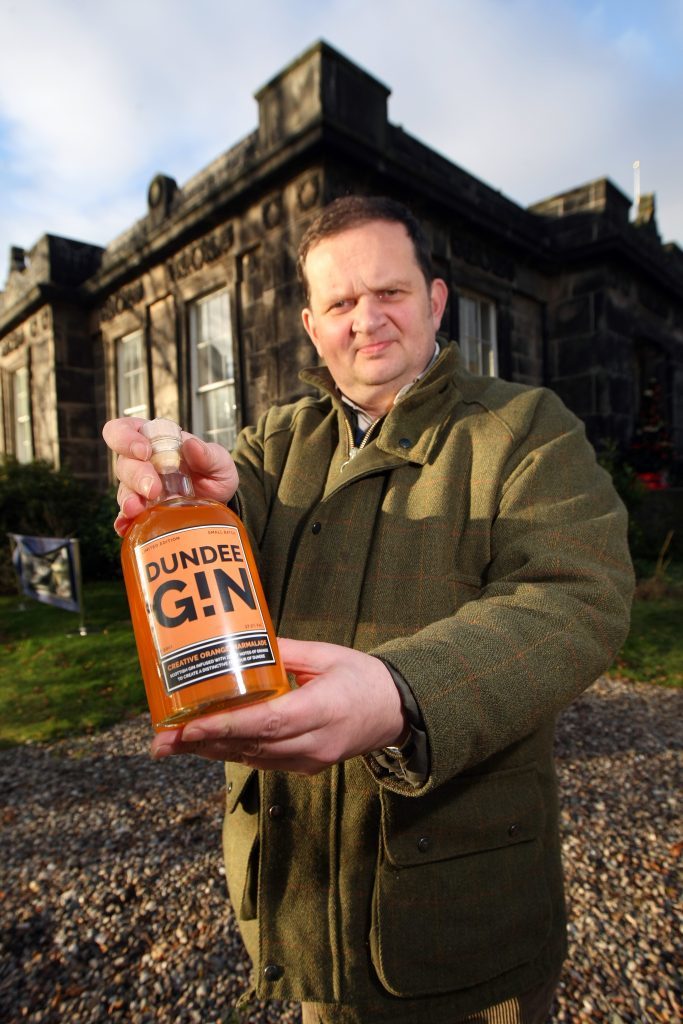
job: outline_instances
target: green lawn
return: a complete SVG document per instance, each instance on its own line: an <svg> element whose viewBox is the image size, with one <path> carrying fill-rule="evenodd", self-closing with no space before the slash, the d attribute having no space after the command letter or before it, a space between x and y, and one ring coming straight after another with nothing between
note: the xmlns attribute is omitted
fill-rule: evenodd
<svg viewBox="0 0 683 1024"><path fill-rule="evenodd" d="M683 565L667 557L664 548L658 561L636 561L635 566L638 582L637 595L633 605L630 635L609 674L633 681L639 681L674 687L683 687Z"/></svg>
<svg viewBox="0 0 683 1024"><path fill-rule="evenodd" d="M27 599L20 603L18 596L0 598L0 747L19 742L51 740L67 734L88 732L145 710L147 706L137 656L123 583L116 581L84 586L84 599L86 636L79 636L80 615Z"/></svg>
<svg viewBox="0 0 683 1024"><path fill-rule="evenodd" d="M79 616L26 599L22 611L18 597L0 597L0 748L27 741L40 742L95 730L148 710L123 585L118 581L85 585L84 594L86 636L79 636ZM635 601L630 635L610 674L631 680L671 686L683 686L683 587L678 586L661 599Z"/></svg>
<svg viewBox="0 0 683 1024"><path fill-rule="evenodd" d="M609 675L635 681L647 682L676 687L683 687L683 593L654 600L635 600L633 607L630 634Z"/></svg>

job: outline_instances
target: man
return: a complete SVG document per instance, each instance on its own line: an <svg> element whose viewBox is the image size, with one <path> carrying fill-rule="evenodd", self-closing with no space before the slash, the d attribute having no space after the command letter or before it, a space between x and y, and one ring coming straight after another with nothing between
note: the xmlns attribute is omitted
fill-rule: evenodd
<svg viewBox="0 0 683 1024"><path fill-rule="evenodd" d="M192 752L226 761L227 791L224 848L230 897L254 966L254 987L260 998L302 999L304 1022L451 1024L460 1021L544 1022L566 950L553 744L555 715L603 671L626 635L632 586L623 508L585 439L583 427L551 392L469 375L461 366L457 346L435 339L446 303L446 285L433 276L427 243L411 213L389 200L347 197L325 209L301 242L299 268L308 295L302 323L325 365L302 375L322 393L270 411L238 438L233 462L223 450L190 437L183 447L199 493L229 501L235 495L255 545L286 668L297 676L298 688L273 701L205 718L153 739L155 757ZM118 455L120 534L159 487L139 420L107 423L104 438Z"/></svg>

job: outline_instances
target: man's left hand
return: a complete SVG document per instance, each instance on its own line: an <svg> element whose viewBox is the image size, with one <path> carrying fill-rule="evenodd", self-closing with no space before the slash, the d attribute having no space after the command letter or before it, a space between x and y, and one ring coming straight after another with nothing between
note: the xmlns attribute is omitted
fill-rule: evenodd
<svg viewBox="0 0 683 1024"><path fill-rule="evenodd" d="M281 697L225 712L220 712L194 720L183 727L158 733L152 743L152 753L155 758L184 753L193 753L210 759L239 762L261 769L274 769L312 775L335 763L397 743L406 728L400 695L388 669L378 658L355 650L332 644L281 639L278 643L286 670L296 676L298 687Z"/></svg>

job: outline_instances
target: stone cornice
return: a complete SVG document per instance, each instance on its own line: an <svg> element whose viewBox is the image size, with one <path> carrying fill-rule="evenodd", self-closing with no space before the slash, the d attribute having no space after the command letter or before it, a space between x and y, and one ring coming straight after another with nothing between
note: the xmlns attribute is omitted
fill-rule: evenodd
<svg viewBox="0 0 683 1024"><path fill-rule="evenodd" d="M566 268L593 262L617 259L626 262L635 271L647 277L649 281L666 290L679 300L683 300L683 254L677 259L670 246L666 247L639 236L639 229L630 223L620 228L605 223L599 215L591 214L583 215L576 215L577 224L569 220L561 234L557 228L550 231L552 244L549 255L556 266L556 273Z"/></svg>
<svg viewBox="0 0 683 1024"><path fill-rule="evenodd" d="M78 301L78 288L53 284L48 282L36 284L28 291L22 294L18 300L0 313L0 336L4 336L13 330L44 305L53 304L60 301L73 302Z"/></svg>

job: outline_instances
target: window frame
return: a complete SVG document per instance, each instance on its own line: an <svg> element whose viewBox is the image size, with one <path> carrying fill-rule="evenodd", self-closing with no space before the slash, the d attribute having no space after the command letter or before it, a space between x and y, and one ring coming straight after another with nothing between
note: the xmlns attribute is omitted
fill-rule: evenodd
<svg viewBox="0 0 683 1024"><path fill-rule="evenodd" d="M494 377L499 375L499 363L497 337L497 304L489 297L472 292L460 292L458 296L458 341L466 368L471 372L481 375ZM475 310L475 333L469 330L465 320L467 302ZM489 338L485 338L482 326L482 309L487 309L489 320ZM473 365L475 361L472 357L472 347L474 347L476 355L476 367ZM488 348L488 356L484 351ZM487 362L488 366L483 365Z"/></svg>
<svg viewBox="0 0 683 1024"><path fill-rule="evenodd" d="M234 332L232 318L232 300L229 286L221 286L190 301L187 306L188 315L189 366L191 419L193 432L208 442L216 441L230 450L234 445L239 427L238 416L237 363L234 345ZM216 339L222 342L219 352L224 359L232 376L220 376L200 384L200 351L211 344L211 337L200 337L201 323L200 312L203 307L215 301L225 302L225 307L221 314L226 335ZM211 428L207 426L206 397L224 390L230 399L231 421L226 425ZM226 434L228 443L220 437Z"/></svg>
<svg viewBox="0 0 683 1024"><path fill-rule="evenodd" d="M15 457L20 464L30 464L34 459L33 414L31 397L31 376L29 364L25 363L12 371L11 377L13 447ZM20 375L25 379L23 393L18 391L17 384ZM22 404L23 412L19 409L19 397L23 398Z"/></svg>
<svg viewBox="0 0 683 1024"><path fill-rule="evenodd" d="M145 330L141 327L118 338L115 344L116 385L116 403L118 416L138 416L142 418L148 418L150 409L149 381L149 374ZM124 369L122 355L124 346L131 344L134 340L140 343L139 366L132 372ZM134 374L143 379L142 392L145 399L144 403L124 405L124 391L128 390L127 398L131 397L129 383Z"/></svg>

